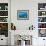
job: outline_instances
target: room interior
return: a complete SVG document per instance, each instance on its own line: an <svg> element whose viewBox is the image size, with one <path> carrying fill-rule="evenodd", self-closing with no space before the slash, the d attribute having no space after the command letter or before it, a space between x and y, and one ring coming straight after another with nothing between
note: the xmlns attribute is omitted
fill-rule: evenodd
<svg viewBox="0 0 46 46"><path fill-rule="evenodd" d="M40 1L36 0L0 0L0 46L46 46L46 0L38 0Z"/></svg>

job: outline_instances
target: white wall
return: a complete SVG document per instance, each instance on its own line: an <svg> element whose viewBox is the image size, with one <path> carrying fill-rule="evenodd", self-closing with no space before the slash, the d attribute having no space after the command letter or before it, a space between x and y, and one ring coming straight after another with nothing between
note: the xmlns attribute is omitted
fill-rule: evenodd
<svg viewBox="0 0 46 46"><path fill-rule="evenodd" d="M36 22L34 21L37 20L37 15L36 16L37 12L36 14L37 10L36 12L37 8L36 6L38 5L35 3L31 1L33 0L29 1L31 0L11 0L11 21L12 19L11 23L12 21L15 25L18 31L19 30L27 30L29 27L30 26L33 24L36 25L34 23ZM29 20L17 20L17 10L29 10ZM33 4L35 5L32 5ZM35 10L35 11L34 12L34 10ZM36 18L36 19L35 19L35 18Z"/></svg>
<svg viewBox="0 0 46 46"><path fill-rule="evenodd" d="M15 27L16 25L17 30L15 31L20 30L25 30L23 31L28 30L28 27L33 24L35 27L35 31L34 32L36 33L33 33L33 37L34 36L32 40L33 40L32 43L33 41L33 46L44 46L44 41L46 43L44 40L43 42L43 38L38 38L37 35L38 37L38 32L37 28L38 24L37 26L38 20L37 22L38 17L37 19L38 14L38 10L37 12L38 6L38 2L41 3L46 3L46 0L11 0L11 18L11 22L14 23ZM21 9L29 10L29 20L17 20L17 10L23 10ZM2 3L7 3L9 1L7 0L0 0L0 3L4 2ZM13 38L11 41L13 42L12 45L15 43L12 41L14 39L14 35ZM10 14L10 12L8 13ZM9 7L10 7L10 6L9 5ZM11 37L12 37L12 36L11 35ZM10 15L9 15L9 16L10 16Z"/></svg>
<svg viewBox="0 0 46 46"><path fill-rule="evenodd" d="M41 3L39 2L44 2L45 4L46 0L38 0L40 1L36 0L11 0L11 22L15 24L13 25L15 25L17 30L28 30L29 28L29 26L34 25L36 30L38 25L36 24L38 23L37 20L38 10L37 12L38 8L38 2ZM17 10L29 10L29 20L17 20Z"/></svg>
<svg viewBox="0 0 46 46"><path fill-rule="evenodd" d="M35 0L11 0L11 22L14 23L15 27L16 25L17 30L27 30L29 27L30 26L33 24L37 29L37 19L38 11L37 13L38 6L38 2L45 2L46 0L45 1L39 0L41 1ZM17 10L29 10L29 20L17 20Z"/></svg>
<svg viewBox="0 0 46 46"><path fill-rule="evenodd" d="M38 23L38 17L37 19L38 15L38 3L46 3L46 0L11 0L11 22L14 23L15 27L16 25L17 30L28 30L28 27L33 24L35 27L35 32L34 30L35 34L33 33L34 34L33 37L34 35L33 42L33 46L42 46L40 44L42 43L43 45L43 40L40 40L43 38L38 38L38 29L37 31ZM29 20L17 20L17 10L29 10ZM34 37L37 36L36 38ZM39 43L39 44L38 45L38 43Z"/></svg>

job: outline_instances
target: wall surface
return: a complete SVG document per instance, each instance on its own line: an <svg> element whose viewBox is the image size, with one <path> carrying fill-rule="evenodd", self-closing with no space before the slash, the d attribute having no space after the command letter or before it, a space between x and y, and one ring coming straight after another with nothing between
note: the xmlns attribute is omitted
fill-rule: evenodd
<svg viewBox="0 0 46 46"><path fill-rule="evenodd" d="M46 3L46 0L11 0L11 22L15 24L13 25L15 25L17 30L24 30L24 31L29 29L29 26L34 25L35 29L34 28L35 32L34 30L35 33L33 33L33 38L32 40L33 44L32 42L33 46L44 46L43 38L41 37L42 38L38 37L38 28L37 30L38 26L38 17L37 19L38 15L38 3ZM17 10L29 10L29 20L17 20Z"/></svg>
<svg viewBox="0 0 46 46"><path fill-rule="evenodd" d="M44 46L44 44L46 44L46 40L45 41L43 39L46 39L46 38L38 37L38 30L37 30L37 27L38 27L38 18L37 17L38 17L38 3L46 3L46 0L10 0L10 2L9 3L11 3L11 5L9 5L9 8L11 8L11 12L10 9L9 9L9 17L11 15L11 22L14 23L15 26L15 25L17 30L16 31L23 30L24 31L29 29L29 26L31 26L33 24L35 26L35 30L34 30L35 33L33 33L32 44L33 44L33 46ZM17 20L17 10L29 10L29 20ZM14 32L12 32L11 37L12 39L11 42L13 42L13 43L9 43L13 45L14 44L14 36L13 36L14 35ZM6 2L7 4L8 0L0 0L0 3L2 3L2 2L5 3ZM10 14L10 12L12 13ZM11 6L11 7L10 6ZM25 32L26 33L26 32ZM12 36L13 36L13 37ZM8 40L9 40L9 39Z"/></svg>
<svg viewBox="0 0 46 46"><path fill-rule="evenodd" d="M38 11L37 13L38 9L38 3L43 2L45 2L46 0L45 1L39 0L40 1L36 0L11 0L11 22L15 24L13 25L15 25L17 30L28 30L29 28L29 26L34 25L37 29L37 23L38 23L37 19ZM29 20L17 20L17 10L29 10Z"/></svg>
<svg viewBox="0 0 46 46"><path fill-rule="evenodd" d="M36 20L37 22L37 12L36 14L37 10L37 6L36 8L37 4L36 3L38 2L35 3L31 1L33 0L29 1L31 0L22 0L24 1L20 0L19 1L17 0L11 0L11 22L14 23L15 27L16 25L17 30L28 30L29 29L29 25L30 27L33 23L34 26L36 22L37 24ZM29 20L17 20L17 10L29 10ZM33 4L34 4L36 5L32 5ZM35 18L36 18L36 19L35 20Z"/></svg>

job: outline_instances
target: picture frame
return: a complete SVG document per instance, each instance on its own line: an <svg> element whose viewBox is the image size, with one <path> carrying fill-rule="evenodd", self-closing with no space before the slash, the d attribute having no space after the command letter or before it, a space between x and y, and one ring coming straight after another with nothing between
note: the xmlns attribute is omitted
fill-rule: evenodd
<svg viewBox="0 0 46 46"><path fill-rule="evenodd" d="M29 20L29 10L17 10L17 20Z"/></svg>

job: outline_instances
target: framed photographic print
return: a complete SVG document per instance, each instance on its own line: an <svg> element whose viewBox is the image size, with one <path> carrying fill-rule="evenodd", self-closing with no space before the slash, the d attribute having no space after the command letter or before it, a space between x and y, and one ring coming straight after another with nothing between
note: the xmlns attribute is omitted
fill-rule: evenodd
<svg viewBox="0 0 46 46"><path fill-rule="evenodd" d="M29 20L29 10L17 10L17 20Z"/></svg>

